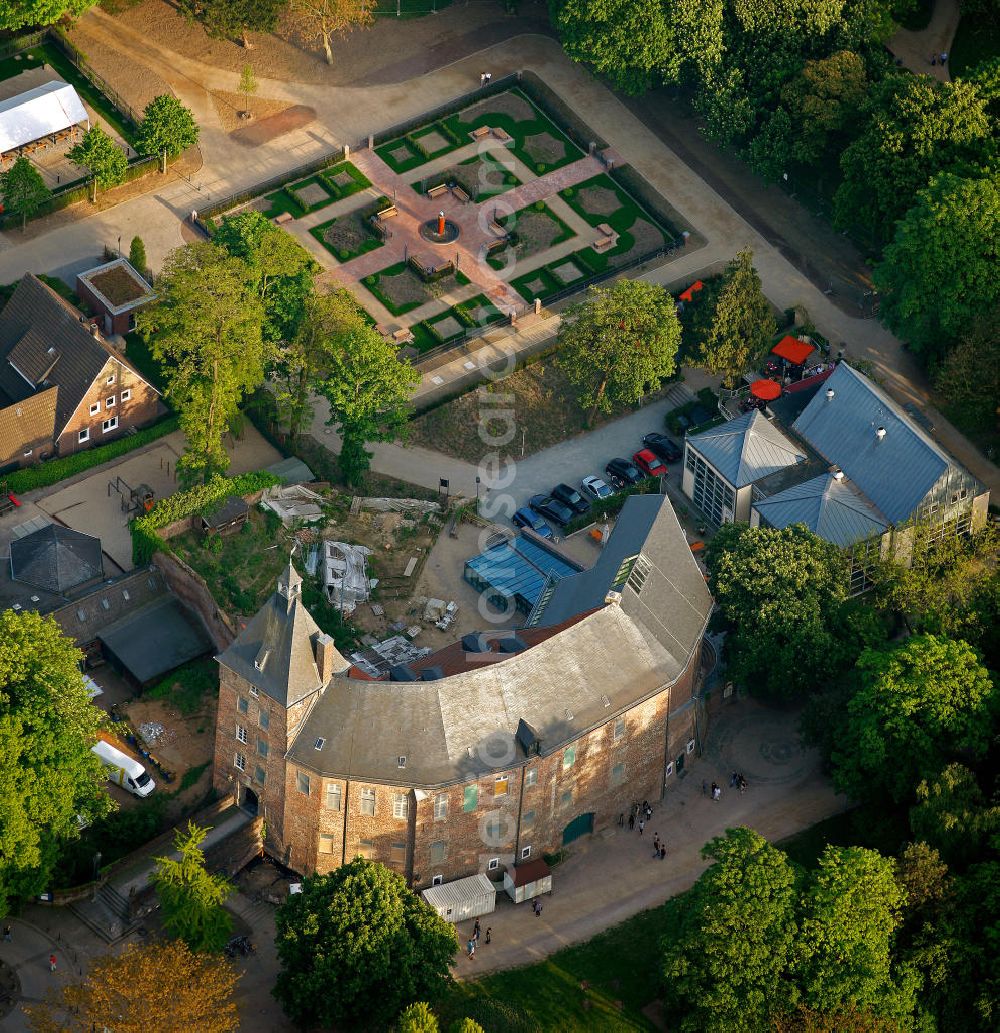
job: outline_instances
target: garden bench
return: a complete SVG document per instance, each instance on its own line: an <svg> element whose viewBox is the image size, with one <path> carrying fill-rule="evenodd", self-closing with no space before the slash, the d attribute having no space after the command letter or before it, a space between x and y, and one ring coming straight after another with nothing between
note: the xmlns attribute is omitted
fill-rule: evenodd
<svg viewBox="0 0 1000 1033"><path fill-rule="evenodd" d="M592 245L593 249L599 253L613 248L618 243L618 234L609 224L606 223L597 225L597 230L601 235Z"/></svg>
<svg viewBox="0 0 1000 1033"><path fill-rule="evenodd" d="M493 220L488 225L488 229L493 233L506 240L507 236L507 232L497 221Z"/></svg>
<svg viewBox="0 0 1000 1033"><path fill-rule="evenodd" d="M451 187L451 191L454 197L462 203L466 203L470 201L470 196L462 187L456 184Z"/></svg>
<svg viewBox="0 0 1000 1033"><path fill-rule="evenodd" d="M448 191L448 185L443 183L427 189L427 196L430 198L434 198Z"/></svg>
<svg viewBox="0 0 1000 1033"><path fill-rule="evenodd" d="M406 328L402 328L393 332L392 338L395 343L401 345L405 345L413 342L414 336L410 329Z"/></svg>
<svg viewBox="0 0 1000 1033"><path fill-rule="evenodd" d="M513 143L513 139L504 129L497 127L492 130L493 137L504 144Z"/></svg>
<svg viewBox="0 0 1000 1033"><path fill-rule="evenodd" d="M378 219L383 221L398 215L398 211L394 204L378 212L376 216Z"/></svg>
<svg viewBox="0 0 1000 1033"><path fill-rule="evenodd" d="M477 141L483 139L491 134L491 128L484 125L470 132L469 134L473 141Z"/></svg>
<svg viewBox="0 0 1000 1033"><path fill-rule="evenodd" d="M289 212L282 212L273 219L274 223L279 226L290 221L293 221L293 215Z"/></svg>

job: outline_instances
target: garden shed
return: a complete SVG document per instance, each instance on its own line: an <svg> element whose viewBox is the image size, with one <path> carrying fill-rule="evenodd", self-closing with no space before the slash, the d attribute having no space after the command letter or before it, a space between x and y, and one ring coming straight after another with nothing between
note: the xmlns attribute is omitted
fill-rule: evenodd
<svg viewBox="0 0 1000 1033"><path fill-rule="evenodd" d="M551 893L552 884L551 868L542 858L522 864L518 864L504 873L504 888L510 898L517 904L545 893Z"/></svg>
<svg viewBox="0 0 1000 1033"><path fill-rule="evenodd" d="M493 912L496 904L496 889L486 874L480 873L476 875L431 887L422 891L423 897L439 916L450 922L455 923Z"/></svg>
<svg viewBox="0 0 1000 1033"><path fill-rule="evenodd" d="M249 504L241 497L231 495L215 508L201 516L201 528L206 536L217 535L228 535L238 532L249 519Z"/></svg>

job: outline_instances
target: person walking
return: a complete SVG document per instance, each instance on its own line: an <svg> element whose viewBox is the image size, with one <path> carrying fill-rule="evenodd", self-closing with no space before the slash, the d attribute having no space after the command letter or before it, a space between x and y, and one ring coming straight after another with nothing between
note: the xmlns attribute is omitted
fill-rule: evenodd
<svg viewBox="0 0 1000 1033"><path fill-rule="evenodd" d="M635 813L630 813L628 821L628 826L630 831L634 830L636 822L636 818Z"/></svg>
<svg viewBox="0 0 1000 1033"><path fill-rule="evenodd" d="M654 857L658 854L660 842L658 834L654 834L653 848L654 850Z"/></svg>
<svg viewBox="0 0 1000 1033"><path fill-rule="evenodd" d="M735 770L731 773L730 782L730 788L736 787L739 776Z"/></svg>
<svg viewBox="0 0 1000 1033"><path fill-rule="evenodd" d="M718 800L721 794L721 790L720 790L718 785L713 781L711 785L711 797L713 801Z"/></svg>
<svg viewBox="0 0 1000 1033"><path fill-rule="evenodd" d="M642 837L645 823L644 819L640 818L638 825L639 835Z"/></svg>
<svg viewBox="0 0 1000 1033"><path fill-rule="evenodd" d="M480 921L477 917L474 924L473 937L474 941L478 942L480 937L481 929Z"/></svg>
<svg viewBox="0 0 1000 1033"><path fill-rule="evenodd" d="M485 934L485 943L490 945L491 941L491 927L487 926Z"/></svg>
<svg viewBox="0 0 1000 1033"><path fill-rule="evenodd" d="M12 942L12 932L10 924L5 924L3 928L3 942Z"/></svg>
<svg viewBox="0 0 1000 1033"><path fill-rule="evenodd" d="M621 812L619 816L618 823L619 827L623 827L624 823L624 812Z"/></svg>
<svg viewBox="0 0 1000 1033"><path fill-rule="evenodd" d="M468 957L470 959L474 956L475 950L475 940L470 938L467 943Z"/></svg>
<svg viewBox="0 0 1000 1033"><path fill-rule="evenodd" d="M661 861L665 859L667 851L666 845L661 843L659 857Z"/></svg>
<svg viewBox="0 0 1000 1033"><path fill-rule="evenodd" d="M536 917L540 917L541 914L543 909L543 905L539 902L537 906Z"/></svg>
<svg viewBox="0 0 1000 1033"><path fill-rule="evenodd" d="M50 972L55 973L57 970L57 961L56 956L53 952L49 957Z"/></svg>

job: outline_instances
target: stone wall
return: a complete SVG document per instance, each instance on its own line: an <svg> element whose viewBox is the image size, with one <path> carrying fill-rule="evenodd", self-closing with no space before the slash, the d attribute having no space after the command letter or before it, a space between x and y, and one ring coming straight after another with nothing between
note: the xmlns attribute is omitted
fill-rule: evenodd
<svg viewBox="0 0 1000 1033"><path fill-rule="evenodd" d="M222 651L235 639L237 632L232 619L218 607L204 579L173 553L162 550L155 554L153 565L160 572L171 591L189 608L198 615L216 649Z"/></svg>

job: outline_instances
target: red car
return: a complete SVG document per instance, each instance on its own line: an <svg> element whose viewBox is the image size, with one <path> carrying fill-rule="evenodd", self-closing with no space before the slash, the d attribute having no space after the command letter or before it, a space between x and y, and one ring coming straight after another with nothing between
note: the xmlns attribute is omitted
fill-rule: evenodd
<svg viewBox="0 0 1000 1033"><path fill-rule="evenodd" d="M667 468L661 460L648 448L636 452L632 457L633 463L647 476L666 476L668 472Z"/></svg>

